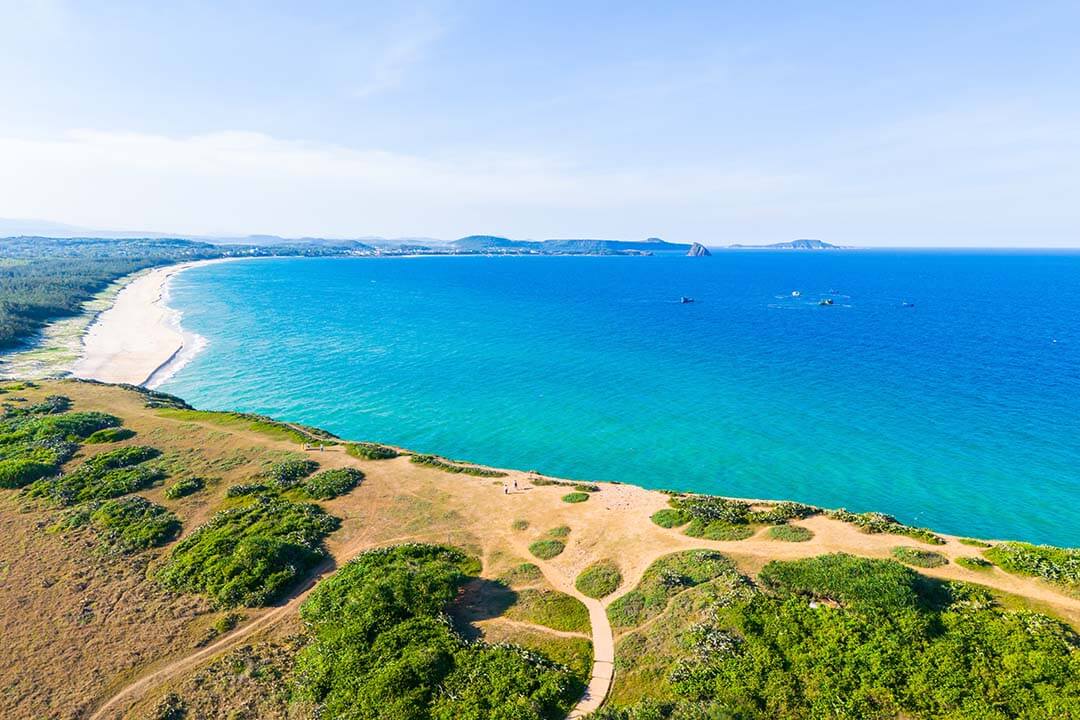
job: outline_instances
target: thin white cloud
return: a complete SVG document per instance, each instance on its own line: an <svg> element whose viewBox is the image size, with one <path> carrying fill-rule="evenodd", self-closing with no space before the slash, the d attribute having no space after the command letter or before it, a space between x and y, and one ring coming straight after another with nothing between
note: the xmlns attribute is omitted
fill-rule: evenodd
<svg viewBox="0 0 1080 720"><path fill-rule="evenodd" d="M410 71L425 58L429 49L444 33L445 29L429 12L420 11L399 22L385 34L386 38L382 46L376 49L370 65L363 71L366 76L351 91L354 96L364 98L392 90L402 85Z"/></svg>

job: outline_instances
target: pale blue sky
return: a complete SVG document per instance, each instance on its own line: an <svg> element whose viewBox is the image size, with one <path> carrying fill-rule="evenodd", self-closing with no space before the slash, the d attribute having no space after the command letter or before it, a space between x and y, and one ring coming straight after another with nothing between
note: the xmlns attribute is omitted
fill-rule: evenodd
<svg viewBox="0 0 1080 720"><path fill-rule="evenodd" d="M32 2L0 0L0 217L39 218L98 228L140 228L175 232L350 236L371 234L453 237L477 231L523 237L645 237L720 244L814 237L853 245L1080 245L1080 4L1073 2L650 3L614 2L220 3Z"/></svg>

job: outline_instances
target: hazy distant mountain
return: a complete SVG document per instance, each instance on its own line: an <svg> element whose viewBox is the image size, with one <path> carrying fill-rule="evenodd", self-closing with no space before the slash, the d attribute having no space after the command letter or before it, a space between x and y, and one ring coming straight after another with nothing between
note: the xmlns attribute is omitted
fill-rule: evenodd
<svg viewBox="0 0 1080 720"><path fill-rule="evenodd" d="M117 231L94 229L43 220L0 218L0 237L30 237L75 238L132 239L185 238L190 236L143 231Z"/></svg>
<svg viewBox="0 0 1080 720"><path fill-rule="evenodd" d="M686 252L690 246L686 244L668 243L658 238L649 238L643 241L627 241L592 239L552 239L539 241L529 240L514 240L500 236L484 235L466 236L449 244L456 251L475 252L491 251L496 252L528 251L542 253L592 254L678 252Z"/></svg>
<svg viewBox="0 0 1080 720"><path fill-rule="evenodd" d="M841 246L837 246L817 239L800 239L792 241L763 245L749 245L737 244L729 245L728 248L767 249L819 250L836 249L845 249Z"/></svg>

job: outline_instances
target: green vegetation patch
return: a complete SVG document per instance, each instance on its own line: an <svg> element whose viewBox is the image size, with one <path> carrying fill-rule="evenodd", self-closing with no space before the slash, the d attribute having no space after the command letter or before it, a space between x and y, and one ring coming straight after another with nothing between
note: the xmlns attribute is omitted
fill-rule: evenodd
<svg viewBox="0 0 1080 720"><path fill-rule="evenodd" d="M511 525L512 529L516 531L522 531L526 530L530 526L528 521L524 519L515 519Z"/></svg>
<svg viewBox="0 0 1080 720"><path fill-rule="evenodd" d="M347 493L361 483L364 478L364 473L354 468L335 468L320 472L304 480L301 486L305 494L315 499L328 500Z"/></svg>
<svg viewBox="0 0 1080 720"><path fill-rule="evenodd" d="M286 459L273 463L263 474L268 480L279 488L285 490L295 487L319 468L319 462L306 458L286 458Z"/></svg>
<svg viewBox="0 0 1080 720"><path fill-rule="evenodd" d="M980 571L989 569L993 567L993 563L983 558L977 557L962 556L954 559L956 564L967 569Z"/></svg>
<svg viewBox="0 0 1080 720"><path fill-rule="evenodd" d="M543 578L542 572L538 566L533 563L526 562L518 565L503 574L500 579L505 585L512 587L526 585L538 582Z"/></svg>
<svg viewBox="0 0 1080 720"><path fill-rule="evenodd" d="M590 498L590 494L585 492L573 492L562 496L562 501L564 502L573 504L585 502Z"/></svg>
<svg viewBox="0 0 1080 720"><path fill-rule="evenodd" d="M359 459L372 460L379 460L390 459L398 457L399 453L394 448L376 443L362 442L352 442L345 445L346 453Z"/></svg>
<svg viewBox="0 0 1080 720"><path fill-rule="evenodd" d="M606 597L619 588L623 580L619 567L612 560L603 560L589 566L578 575L575 586L580 592L588 597L596 599Z"/></svg>
<svg viewBox="0 0 1080 720"><path fill-rule="evenodd" d="M559 631L588 633L591 627L588 610L582 602L570 595L554 590L528 588L517 592L515 602L507 610L504 616L513 620L544 626Z"/></svg>
<svg viewBox="0 0 1080 720"><path fill-rule="evenodd" d="M548 538L561 539L568 537L571 532L571 528L565 524L561 526L557 526L550 529L544 534Z"/></svg>
<svg viewBox="0 0 1080 720"><path fill-rule="evenodd" d="M957 538L958 542L965 545L982 548L988 548L992 546L991 543L988 543L981 540L970 538Z"/></svg>
<svg viewBox="0 0 1080 720"><path fill-rule="evenodd" d="M264 483L251 482L253 483L241 483L230 486L226 489L226 498L235 498L270 493L275 494L275 489Z"/></svg>
<svg viewBox="0 0 1080 720"><path fill-rule="evenodd" d="M788 542L805 542L810 540L814 537L814 533L808 528L802 526L792 525L780 525L769 528L768 535L770 539Z"/></svg>
<svg viewBox="0 0 1080 720"><path fill-rule="evenodd" d="M264 605L277 598L324 558L322 539L338 527L338 520L314 504L293 502L269 495L257 495L247 504L218 512L205 524L174 546L167 562L157 573L158 579L166 586L174 590L207 594L220 607Z"/></svg>
<svg viewBox="0 0 1080 720"><path fill-rule="evenodd" d="M505 472L481 467L473 465L454 463L434 455L414 455L409 459L412 463L441 470L449 473L464 474L472 476L500 478L509 475Z"/></svg>
<svg viewBox="0 0 1080 720"><path fill-rule="evenodd" d="M945 545L945 540L928 529L908 526L901 523L893 517L886 514L877 512L853 513L842 508L837 510L829 511L825 514L830 518L853 524L863 532L870 534L895 534L907 536L925 543L935 545Z"/></svg>
<svg viewBox="0 0 1080 720"><path fill-rule="evenodd" d="M656 560L646 570L636 588L612 602L608 609L608 615L612 625L618 628L628 628L638 626L663 612L671 598L684 590L719 578L737 576L734 563L721 553L708 550L690 550L667 555Z"/></svg>
<svg viewBox="0 0 1080 720"><path fill-rule="evenodd" d="M653 514L651 517L652 522L661 527L670 529L685 525L690 522L690 515L684 511L671 508L665 508Z"/></svg>
<svg viewBox="0 0 1080 720"><path fill-rule="evenodd" d="M552 539L545 539L533 542L529 547L530 553L536 557L543 560L551 559L562 553L565 548L565 544L561 541Z"/></svg>
<svg viewBox="0 0 1080 720"><path fill-rule="evenodd" d="M947 718L954 720L1047 720L1080 716L1080 637L1067 625L1038 613L1001 611L988 592L976 586L931 580L896 562L833 555L792 562L770 562L760 575L768 591L750 591L738 597L698 595L697 604L676 618L681 625L671 634L668 622L652 624L620 642L620 655L652 659L648 700L631 707L609 707L594 716L606 720L682 720L690 718L737 718L744 720ZM642 697L619 687L633 673L616 674L616 697Z"/></svg>
<svg viewBox="0 0 1080 720"><path fill-rule="evenodd" d="M177 407L164 403L157 411L160 416L187 422L206 422L228 428L256 432L272 439L290 441L297 444L308 445L317 442L334 445L338 441L330 434L317 429L283 423L264 416L246 413L205 411ZM296 428L302 427L303 431Z"/></svg>
<svg viewBox="0 0 1080 720"><path fill-rule="evenodd" d="M942 566L948 564L948 558L941 554L933 551L925 550L903 546L893 547L891 553L896 559L908 565L924 568L933 568Z"/></svg>
<svg viewBox="0 0 1080 720"><path fill-rule="evenodd" d="M388 717L404 720L437 720L497 718L508 720L543 720L563 717L584 690L584 679L537 652L506 644L494 645L462 640L446 617L445 609L479 564L454 549L428 545L405 545L365 552L318 585L300 609L312 640L297 656L297 697L316 706L317 715L325 720L375 720Z"/></svg>
<svg viewBox="0 0 1080 720"><path fill-rule="evenodd" d="M89 444L99 444L119 442L134 437L136 433L132 429L120 427L118 428L107 428L94 432L84 441Z"/></svg>
<svg viewBox="0 0 1080 720"><path fill-rule="evenodd" d="M201 490L205 487L205 481L199 477L192 477L179 480L165 490L165 496L170 499L178 499L192 494Z"/></svg>
<svg viewBox="0 0 1080 720"><path fill-rule="evenodd" d="M984 556L1002 569L1008 572L1035 577L1060 586L1075 594L1080 593L1080 549L1061 548L1045 545L1036 545L1018 542L1004 542L984 551Z"/></svg>
<svg viewBox="0 0 1080 720"><path fill-rule="evenodd" d="M165 508L149 501L139 495L103 501L89 516L89 522L105 545L126 553L136 552L163 545L173 539L180 532L181 524L176 516Z"/></svg>
<svg viewBox="0 0 1080 720"><path fill-rule="evenodd" d="M56 504L68 506L92 500L101 500L122 496L148 487L164 478L166 474L158 468L149 467L145 463L160 456L160 450L145 446L127 446L95 455L66 475L40 479L31 484L24 491L28 497L43 499Z"/></svg>
<svg viewBox="0 0 1080 720"><path fill-rule="evenodd" d="M719 541L738 541L747 539L755 534L756 526L745 524L734 524L719 520L708 522L695 518L690 523L683 533L690 537Z"/></svg>
<svg viewBox="0 0 1080 720"><path fill-rule="evenodd" d="M0 420L0 488L12 489L24 487L36 481L56 474L60 469L78 450L78 442L103 429L119 426L120 418L100 412L88 412L53 414L52 410L67 405L46 403L23 410L9 409Z"/></svg>

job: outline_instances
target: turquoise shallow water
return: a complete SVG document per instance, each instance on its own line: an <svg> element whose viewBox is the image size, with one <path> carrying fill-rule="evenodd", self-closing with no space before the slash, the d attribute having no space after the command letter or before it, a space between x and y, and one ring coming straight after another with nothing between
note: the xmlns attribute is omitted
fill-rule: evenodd
<svg viewBox="0 0 1080 720"><path fill-rule="evenodd" d="M184 327L208 338L208 348L162 387L203 408L251 411L320 426L347 438L378 440L444 455L573 478L618 480L648 486L879 510L946 532L1080 546L1080 253L726 252L707 259L676 257L468 257L371 259L271 259L203 266L179 275L172 286L172 305L184 313ZM835 299L832 307L817 306L825 295ZM698 300L682 306L683 294Z"/></svg>

